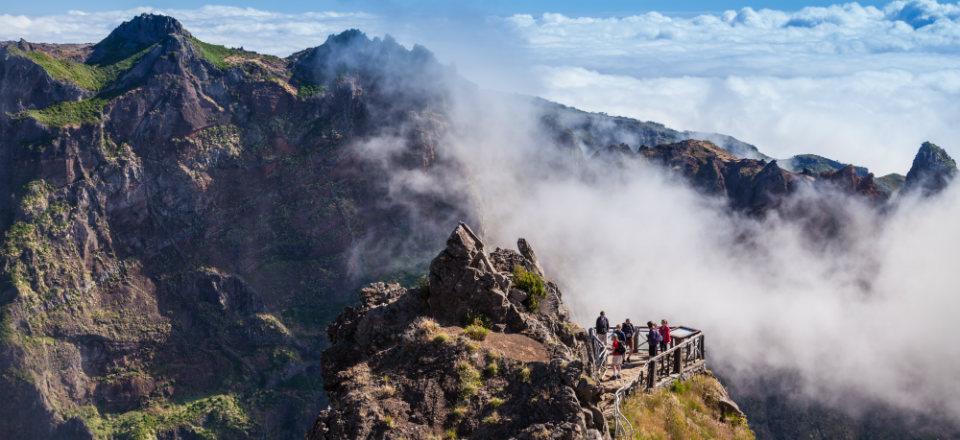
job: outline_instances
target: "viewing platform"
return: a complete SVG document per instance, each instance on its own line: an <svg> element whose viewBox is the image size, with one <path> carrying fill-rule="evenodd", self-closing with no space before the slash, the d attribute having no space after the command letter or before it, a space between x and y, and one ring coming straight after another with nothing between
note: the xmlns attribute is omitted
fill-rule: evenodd
<svg viewBox="0 0 960 440"><path fill-rule="evenodd" d="M611 424L615 438L632 432L632 428L620 411L620 405L623 398L637 391L643 392L670 385L675 381L684 379L705 370L706 366L704 336L703 332L697 329L683 326L670 327L672 339L670 347L650 358L644 330L639 334L635 353L631 353L629 362L625 360L621 366L621 376L618 380L612 378L610 359L612 355L612 331L600 337L595 328L590 328L589 333L592 344L591 351L595 378L601 382L604 390L601 406L607 419Z"/></svg>

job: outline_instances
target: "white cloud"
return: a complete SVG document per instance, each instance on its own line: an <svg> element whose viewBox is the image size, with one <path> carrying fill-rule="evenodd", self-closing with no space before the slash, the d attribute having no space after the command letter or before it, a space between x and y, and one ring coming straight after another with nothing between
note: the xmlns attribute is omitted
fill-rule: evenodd
<svg viewBox="0 0 960 440"><path fill-rule="evenodd" d="M956 217L960 214L960 185L955 183L939 196L927 200L901 199L900 204L883 213L860 200L827 190L804 190L793 201L838 215L839 233L820 242L805 232L803 221L792 217L747 218L730 212L721 200L705 197L657 167L643 162L622 169L600 162L580 161L549 144L550 135L538 131L538 112L523 102L465 94L456 96L451 129L438 154L455 163L447 173L417 169L387 173L395 200L417 200L419 194L439 194L469 203L483 223L478 227L490 246L512 246L517 237L527 237L541 258L548 277L562 284L565 299L579 321L587 325L603 309L614 321L630 318L635 322L664 318L706 330L712 367L745 387L757 375L797 372L804 397L854 413L875 402L960 421L960 382L956 382L960 348L925 335L949 334L960 307L960 272L949 270L960 246ZM797 80L789 87L767 86L724 79L726 90L740 90L749 97L773 96L788 88L819 87L815 81ZM714 83L666 78L648 88L689 87L682 93L708 95ZM398 139L388 137L365 142L363 151L375 159L396 151ZM592 72L583 70L567 79L569 86L590 90ZM882 79L878 83L934 82L939 78L915 78L903 71L904 78ZM678 114L697 110L683 107Z"/></svg>
<svg viewBox="0 0 960 440"><path fill-rule="evenodd" d="M538 65L540 84L532 92L577 107L661 122L677 128L715 131L732 135L759 146L767 154L784 157L800 153L814 153L867 166L879 173L906 172L921 141L932 140L956 155L960 150L960 131L953 122L960 117L958 82L960 70L960 5L929 0L893 2L881 8L850 3L823 7L809 7L793 12L750 8L688 18L670 17L654 12L633 16L605 18L569 17L558 14L517 15L504 19L504 26L515 34Z"/></svg>
<svg viewBox="0 0 960 440"><path fill-rule="evenodd" d="M772 76L678 77L640 78L622 75L607 75L577 67L541 68L542 87L540 94L548 99L570 103L589 111L603 111L695 130L721 132L761 146L764 152L775 157L786 157L799 152L817 152L847 163L867 164L878 174L893 172L906 173L921 142L929 140L955 148L960 137L960 126L954 123L960 112L960 70L945 70L917 73L901 70L867 71L838 76L785 78Z"/></svg>

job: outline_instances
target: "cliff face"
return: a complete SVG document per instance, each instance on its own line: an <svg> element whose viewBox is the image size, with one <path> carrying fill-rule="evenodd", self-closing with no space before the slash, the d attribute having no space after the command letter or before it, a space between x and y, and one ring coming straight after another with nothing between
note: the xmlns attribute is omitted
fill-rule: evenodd
<svg viewBox="0 0 960 440"><path fill-rule="evenodd" d="M308 439L375 438L464 438L573 439L606 437L606 424L597 406L600 389L590 375L585 331L570 322L558 288L544 278L532 249L521 239L518 252L499 248L488 254L479 238L463 224L451 234L445 249L433 260L428 280L414 290L377 282L361 291L361 305L343 312L329 329L332 345L324 354L324 379L333 406L321 413Z"/></svg>
<svg viewBox="0 0 960 440"><path fill-rule="evenodd" d="M917 190L926 195L941 191L957 175L957 166L955 161L940 147L929 142L924 142L921 146L904 181L904 187L905 191Z"/></svg>
<svg viewBox="0 0 960 440"><path fill-rule="evenodd" d="M318 356L324 344L323 328L358 281L348 275L350 262L366 255L356 250L359 240L377 240L378 234L415 239L402 207L381 203L387 192L374 167L343 147L346 141L375 133L374 121L389 128L404 125L378 103L385 100L372 84L379 80L357 70L298 89L292 73L300 58L286 61L199 42L168 17L142 16L125 24L98 45L63 48L23 43L3 45L0 129L0 222L4 228L0 390L0 431L26 438L109 436L144 429L171 434L183 429L249 435L302 436L323 403ZM421 166L431 163L429 139L419 138L408 156ZM421 55L355 34L356 46L384 47L398 57ZM407 107L405 115L415 115L433 102L427 99ZM187 423L155 416L143 414L183 412Z"/></svg>
<svg viewBox="0 0 960 440"><path fill-rule="evenodd" d="M411 286L452 223L478 218L464 200L437 192L397 201L384 175L399 171L442 172L462 166L443 154L450 125L451 90L472 89L421 46L408 50L391 39L372 39L352 30L284 59L200 42L171 17L143 15L123 24L98 44L62 45L22 42L0 43L0 228L3 232L0 327L0 433L17 433L14 438L99 438L143 433L171 438L219 434L233 438L301 438L325 403L320 354L327 345L326 326L343 306L356 302L347 293L374 279L393 279ZM804 185L835 185L874 198L870 176L797 174L784 170L747 144L726 136L675 131L658 124L589 113L533 99L544 139L570 151L571 162L617 157L666 164L706 192L727 198L733 208L761 215ZM563 358L573 365L579 349L571 334L539 316L565 316L559 309L523 310L524 292L501 287L513 309L491 294L483 307L503 330L529 338L546 347L567 347ZM429 292L382 287L417 311L427 310L446 326L456 326L474 302L432 293L458 291L443 277L431 281ZM570 433L599 427L586 396L574 412L571 399L557 397L563 416L533 413L530 418ZM501 282L514 266L536 260L522 253L487 256L496 269L484 276ZM359 146L377 136L398 139L398 147L383 160L371 160ZM455 425L434 409L446 429L500 433L491 427ZM570 373L546 361L530 374ZM569 394L570 383L545 387L550 393ZM469 400L468 409L487 418L480 401ZM447 360L470 360L451 345ZM503 423L510 432L524 432L517 419ZM517 386L506 395L528 397L529 389ZM353 337L333 332L335 342Z"/></svg>

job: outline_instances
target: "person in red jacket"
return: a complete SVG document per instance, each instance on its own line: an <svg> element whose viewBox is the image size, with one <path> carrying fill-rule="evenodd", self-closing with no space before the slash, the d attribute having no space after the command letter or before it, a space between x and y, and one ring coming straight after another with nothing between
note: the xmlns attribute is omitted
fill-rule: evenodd
<svg viewBox="0 0 960 440"><path fill-rule="evenodd" d="M670 346L671 341L670 328L668 324L667 320L663 319L659 328L659 330L661 337L660 345L661 351L667 350Z"/></svg>

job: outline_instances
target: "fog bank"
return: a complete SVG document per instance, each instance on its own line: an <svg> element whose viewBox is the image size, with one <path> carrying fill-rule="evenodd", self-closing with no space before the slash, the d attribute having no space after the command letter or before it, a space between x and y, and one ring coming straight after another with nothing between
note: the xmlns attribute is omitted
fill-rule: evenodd
<svg viewBox="0 0 960 440"><path fill-rule="evenodd" d="M869 400L917 411L933 407L960 420L959 346L944 342L960 309L960 272L953 270L960 248L960 187L954 184L937 197L924 200L906 197L887 213L841 194L809 191L796 194L790 203L823 205L844 222L839 235L826 242L805 234L802 222L772 214L763 219L747 218L730 211L723 200L704 196L661 168L640 162L621 168L556 147L539 128L537 111L523 99L471 94L455 100L449 133L441 144L440 156L457 164L453 169L393 172L391 181L396 199L433 192L465 201L476 213L482 235L492 244L512 247L519 236L527 238L540 256L548 277L559 282L576 319L588 326L599 311L605 309L613 321L662 319L703 329L708 335L711 366L739 383L757 374L786 370L798 372L806 395L853 411ZM397 149L397 139L383 138L364 144L366 153L381 159Z"/></svg>

